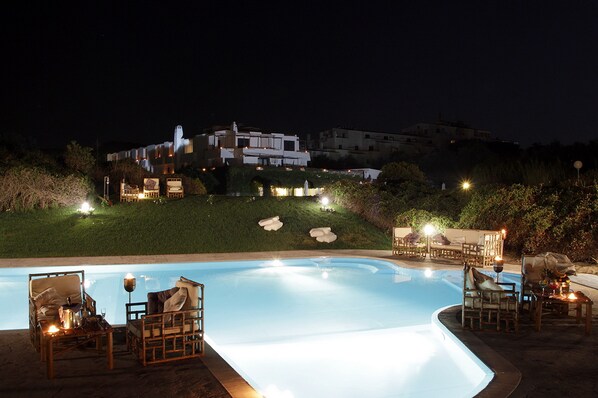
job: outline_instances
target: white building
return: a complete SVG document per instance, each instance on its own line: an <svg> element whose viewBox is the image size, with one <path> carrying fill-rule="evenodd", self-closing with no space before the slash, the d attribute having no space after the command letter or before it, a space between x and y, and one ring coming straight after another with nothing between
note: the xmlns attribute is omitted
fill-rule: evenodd
<svg viewBox="0 0 598 398"><path fill-rule="evenodd" d="M200 167L216 167L228 165L296 166L305 167L310 160L309 152L299 150L299 138L295 135L287 135L280 133L263 133L254 128L239 128L234 121L230 127L215 127L208 133L197 135L190 139L184 139L182 126L176 126L174 133L174 141L120 152L107 155L107 161L114 161L130 158L136 161L147 170L156 174L169 174L174 173L175 169L185 166Z"/></svg>

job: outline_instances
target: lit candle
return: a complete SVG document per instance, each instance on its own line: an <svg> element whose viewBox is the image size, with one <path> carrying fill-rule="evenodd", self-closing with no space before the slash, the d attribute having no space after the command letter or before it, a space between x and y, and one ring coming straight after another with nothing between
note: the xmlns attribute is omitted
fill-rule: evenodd
<svg viewBox="0 0 598 398"><path fill-rule="evenodd" d="M574 292L572 292L568 295L568 299L575 300L577 298Z"/></svg>
<svg viewBox="0 0 598 398"><path fill-rule="evenodd" d="M54 325L50 325L47 331L48 333L53 334L57 333L60 330Z"/></svg>

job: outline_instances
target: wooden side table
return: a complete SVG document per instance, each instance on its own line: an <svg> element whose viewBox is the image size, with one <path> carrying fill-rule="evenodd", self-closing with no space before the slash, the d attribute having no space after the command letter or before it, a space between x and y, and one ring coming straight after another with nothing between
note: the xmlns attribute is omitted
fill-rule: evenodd
<svg viewBox="0 0 598 398"><path fill-rule="evenodd" d="M41 339L40 343L41 359L46 361L47 376L50 380L54 378L54 357L65 353L86 344L90 341L96 340L96 348L99 353L102 351L102 342L104 335L106 338L106 347L107 369L113 369L113 328L107 321L103 320L98 322L87 321L83 326L70 329L65 329L59 328L57 332L53 333L48 331L50 324L45 321L40 321L39 326Z"/></svg>
<svg viewBox="0 0 598 398"><path fill-rule="evenodd" d="M588 335L591 333L592 325L592 300L580 292L575 292L575 298L569 298L565 295L561 296L544 294L541 292L533 291L532 294L534 313L535 330L539 332L541 329L543 311L543 307L546 303L566 306L568 313L573 305L576 312L576 321L579 325L582 321L582 317L585 324L585 334ZM582 313L582 309L585 305L585 314Z"/></svg>

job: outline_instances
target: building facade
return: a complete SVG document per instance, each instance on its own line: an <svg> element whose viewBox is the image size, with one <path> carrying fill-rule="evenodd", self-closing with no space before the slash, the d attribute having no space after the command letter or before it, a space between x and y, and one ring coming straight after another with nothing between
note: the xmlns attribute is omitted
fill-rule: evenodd
<svg viewBox="0 0 598 398"><path fill-rule="evenodd" d="M308 149L313 157L324 156L332 160L339 160L350 157L365 165L378 165L381 161L389 159L397 155L403 155L409 157L417 156L425 154L454 142L464 140L477 140L488 141L492 139L490 131L472 128L461 122L449 122L441 120L435 123L420 123L403 129L399 132L381 132L342 128L334 128L320 132L313 138L308 136Z"/></svg>
<svg viewBox="0 0 598 398"><path fill-rule="evenodd" d="M277 133L262 133L259 129L239 127L234 121L229 127L215 127L206 133L197 135L190 139L184 139L182 126L175 126L174 141L108 154L107 161L116 161L129 158L134 160L144 168L155 174L171 174L177 169L187 166L202 168L220 167L227 165L286 166L294 166L305 167L310 160L309 152L299 150L299 137Z"/></svg>

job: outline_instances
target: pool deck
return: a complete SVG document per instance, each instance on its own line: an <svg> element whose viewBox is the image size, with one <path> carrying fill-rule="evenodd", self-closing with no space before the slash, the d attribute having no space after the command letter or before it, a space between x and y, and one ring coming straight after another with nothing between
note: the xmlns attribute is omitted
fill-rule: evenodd
<svg viewBox="0 0 598 398"><path fill-rule="evenodd" d="M0 397L79 396L102 397L110 395L122 397L146 396L151 397L181 395L187 397L232 398L248 398L261 397L208 345L206 356L199 360L180 361L167 364L143 367L125 350L122 333L115 335L115 369L110 371L105 368L104 358L87 351L72 353L68 360L57 361L56 369L57 377L52 381L45 379L45 368L30 344L27 330L0 331ZM597 329L589 336L584 336L581 328L546 325L540 333L535 332L529 317L523 315L519 334L501 333L489 330L479 331L463 330L457 318L460 307L453 307L440 313L440 321L495 372L496 376L485 390L480 393L479 397L529 397L553 395L558 396L596 396L598 392L595 376L598 372L598 362L594 359L598 353ZM394 256L387 250L321 250L317 251L299 251L178 255L0 259L0 267L102 265L263 260L277 258L332 257L364 257L387 260L405 267L460 270L463 266L457 262L443 262L428 260L414 260ZM598 298L598 290L587 286L573 285L574 290L582 290L596 302ZM520 265L507 259L504 272L520 274ZM595 330L597 310L594 306L593 326Z"/></svg>

